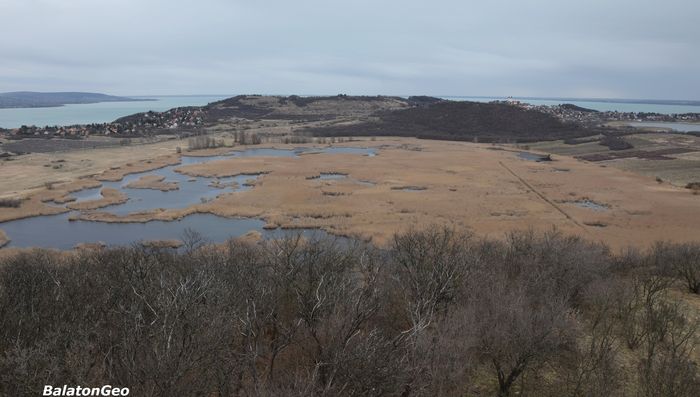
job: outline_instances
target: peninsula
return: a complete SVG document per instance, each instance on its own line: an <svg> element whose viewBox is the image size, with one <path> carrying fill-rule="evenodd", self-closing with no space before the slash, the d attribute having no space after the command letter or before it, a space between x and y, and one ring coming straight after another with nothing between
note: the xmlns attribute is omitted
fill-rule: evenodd
<svg viewBox="0 0 700 397"><path fill-rule="evenodd" d="M99 93L79 92L40 92L21 91L17 92L10 92L0 93L0 108L26 108L49 107L56 107L68 104L87 104L105 102L146 101L151 99L139 98L133 98L108 95Z"/></svg>

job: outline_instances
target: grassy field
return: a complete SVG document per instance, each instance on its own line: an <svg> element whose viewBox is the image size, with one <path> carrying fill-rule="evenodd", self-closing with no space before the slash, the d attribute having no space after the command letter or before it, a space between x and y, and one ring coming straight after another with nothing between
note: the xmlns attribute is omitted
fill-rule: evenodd
<svg viewBox="0 0 700 397"><path fill-rule="evenodd" d="M687 151L687 153L666 154L660 158L652 158L634 157L596 162L602 165L614 167L667 181L677 186L682 187L689 183L700 180L700 137L684 134L647 133L625 136L625 140L634 146L631 150L613 151L595 142L572 145L566 144L562 140L530 144L529 148L555 154L578 157L588 157L592 155L619 155L631 152L641 151L645 152L666 151Z"/></svg>
<svg viewBox="0 0 700 397"><path fill-rule="evenodd" d="M658 239L691 240L700 222L700 197L683 188L607 164L581 161L569 156L555 155L554 161L541 163L520 159L514 146L419 140L408 138L378 138L338 144L348 146L372 146L379 149L376 157L344 154L309 154L294 158L266 157L242 157L179 167L178 172L193 176L223 176L263 173L253 189L243 192L224 194L212 201L185 208L122 216L96 211L81 214L83 219L111 222L143 222L151 220L173 220L199 211L226 216L258 217L267 221L269 227L296 228L321 228L337 235L353 235L382 244L394 233L414 227L437 223L467 227L482 235L498 236L515 228L549 229L553 227L620 248L629 245L645 246ZM14 167L22 175L0 180L0 195L27 198L19 208L0 208L0 220L39 214L54 213L62 209L44 204L49 199L66 199L77 184L93 185L103 181L115 181L130 173L159 168L180 161L175 149L177 142L163 142L150 145L55 154L51 158L44 154L24 155L2 167ZM348 174L345 179L321 180L313 177L322 173ZM63 169L46 168L42 163L59 159L65 160ZM65 181L51 185L50 190L38 183L43 180ZM558 143L549 143L549 147L530 146L542 150L553 151ZM299 145L274 144L280 148L291 148ZM617 162L632 165L633 158ZM89 162L90 167L80 168L83 162Z"/></svg>

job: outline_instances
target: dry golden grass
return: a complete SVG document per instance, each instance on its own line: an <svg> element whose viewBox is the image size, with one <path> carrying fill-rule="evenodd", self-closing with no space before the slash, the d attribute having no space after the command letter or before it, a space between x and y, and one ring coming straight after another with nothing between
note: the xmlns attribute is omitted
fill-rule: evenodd
<svg viewBox="0 0 700 397"><path fill-rule="evenodd" d="M222 177L242 174L263 173L253 189L243 192L223 194L213 201L175 210L155 210L121 217L107 212L92 212L80 215L80 219L110 222L141 222L178 219L193 213L210 213L230 217L257 217L265 220L269 227L298 228L321 228L335 234L357 236L383 244L396 232L435 223L465 226L482 235L499 236L510 230L521 228L548 229L554 226L566 232L605 242L616 248L629 245L645 247L657 240L689 241L697 238L697 226L700 222L700 197L668 184L659 184L653 178L564 156L554 156L555 161L539 163L522 160L509 148L480 144L421 140L402 138L388 138L341 144L347 146L374 146L381 149L376 157L347 154L318 154L295 157L236 157L213 162L178 167L177 171L190 176ZM116 180L136 170L152 169L177 162L177 155L155 157L150 163L143 159L124 167L108 170L96 179ZM609 207L605 212L578 207L575 201L589 199ZM347 178L336 180L307 179L328 172L348 174ZM59 211L54 207L46 208L35 206L20 209L26 211ZM423 187L423 191L404 191L405 186ZM22 207L34 205L31 197ZM274 145L280 149L296 145Z"/></svg>
<svg viewBox="0 0 700 397"><path fill-rule="evenodd" d="M123 165L129 163L138 164L142 161L151 161L162 156L174 156L177 145L182 145L181 141L174 140L149 144L119 147L102 148L51 153L34 153L17 157L12 161L0 161L0 196L13 195L25 195L43 189L46 183L58 183L78 180L82 177L88 177L97 175L115 165ZM44 164L60 161L62 165L61 169L46 168ZM145 163L144 168L153 169L153 164ZM111 172L112 176L121 172ZM133 173L138 170L130 169Z"/></svg>
<svg viewBox="0 0 700 397"><path fill-rule="evenodd" d="M19 208L0 208L0 222L4 222L33 216L44 215L53 215L63 213L68 211L66 208L48 205L44 201L43 196L41 193L28 197L23 201ZM60 197L64 197L63 193Z"/></svg>
<svg viewBox="0 0 700 397"><path fill-rule="evenodd" d="M101 191L102 198L95 200L85 201L78 203L69 203L66 208L83 211L88 210L93 210L106 207L112 205L125 203L128 199L128 196L119 190L112 188L103 188Z"/></svg>
<svg viewBox="0 0 700 397"><path fill-rule="evenodd" d="M184 244L182 241L175 239L170 239L166 240L145 240L140 242L143 247L157 249L171 248L175 249L180 247Z"/></svg>
<svg viewBox="0 0 700 397"><path fill-rule="evenodd" d="M552 163L537 163L520 160L513 152L489 150L491 146L462 143L397 139L376 141L375 145L390 144L376 157L319 154L297 158L234 158L221 161L180 167L179 171L189 175L208 176L223 176L260 171L269 172L252 191L225 195L210 203L196 206L198 211L212 212L224 216L259 216L274 224L287 228L320 227L337 234L357 235L383 243L394 233L409 227L438 223L465 225L482 234L499 235L514 228L546 229L555 226L567 232L607 242L617 247L628 245L644 246L658 239L687 240L695 238L692 232L700 220L700 200L681 189L668 185L660 185L651 178L558 156ZM573 203L586 198L608 206L609 210L599 212L579 207ZM348 173L348 179L330 181L306 180L322 172ZM404 186L426 187L423 191L396 190ZM372 181L375 185L360 184L356 181Z"/></svg>
<svg viewBox="0 0 700 397"><path fill-rule="evenodd" d="M74 249L78 251L82 250L86 251L99 250L103 249L107 247L106 243L102 242L95 242L91 243L80 243L75 246Z"/></svg>
<svg viewBox="0 0 700 397"><path fill-rule="evenodd" d="M158 157L151 159L141 160L137 162L128 163L123 166L112 166L107 170L102 173L96 178L101 181L120 181L125 175L154 170L168 166L175 165L180 163L180 156L173 154Z"/></svg>
<svg viewBox="0 0 700 397"><path fill-rule="evenodd" d="M222 155L226 154L234 150L231 146L226 146L224 147L214 148L194 150L189 150L184 154L189 157L202 157ZM231 141L226 144L232 145Z"/></svg>
<svg viewBox="0 0 700 397"><path fill-rule="evenodd" d="M251 243L255 243L260 242L263 238L262 233L256 230L252 230L241 236L237 238L238 240Z"/></svg>
<svg viewBox="0 0 700 397"><path fill-rule="evenodd" d="M164 191L168 191L175 190L179 189L178 183L174 182L164 182L166 176L156 175L146 175L141 177L137 180L133 181L126 185L127 188L138 189L151 189Z"/></svg>
<svg viewBox="0 0 700 397"><path fill-rule="evenodd" d="M6 234L1 229L0 232L0 248L1 248L8 244L10 241Z"/></svg>

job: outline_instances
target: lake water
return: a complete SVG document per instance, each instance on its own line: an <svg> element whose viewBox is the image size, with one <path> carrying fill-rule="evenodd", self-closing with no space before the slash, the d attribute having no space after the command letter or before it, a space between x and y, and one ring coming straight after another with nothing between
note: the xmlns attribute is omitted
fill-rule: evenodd
<svg viewBox="0 0 700 397"><path fill-rule="evenodd" d="M700 132L700 124L687 123L677 122L630 122L626 124L634 127L645 128L669 128L681 132L687 132L696 131Z"/></svg>
<svg viewBox="0 0 700 397"><path fill-rule="evenodd" d="M602 204L596 202L588 199L583 199L585 200L581 200L573 202L573 204L577 206L595 211L606 211L610 209L609 206Z"/></svg>
<svg viewBox="0 0 700 397"><path fill-rule="evenodd" d="M534 105L543 105L554 106L566 103L571 104L585 108L601 111L636 112L651 112L665 114L700 113L700 102L696 105L671 104L663 103L642 103L626 102L623 100L601 100L575 99L568 99L558 98L554 99L544 98L513 98ZM459 96L444 97L442 98L453 100L464 100L480 102L488 102L496 100L505 100L505 97L481 97Z"/></svg>
<svg viewBox="0 0 700 397"><path fill-rule="evenodd" d="M180 239L187 228L200 232L209 241L218 243L256 229L265 237L279 237L291 232L283 230L263 230L264 222L258 219L238 218L225 218L209 214L194 214L172 222L154 221L143 223L112 223L81 221L69 221L70 216L79 213L75 211L57 215L33 217L0 223L0 227L11 240L9 246L20 247L37 247L69 249L82 242L104 242L111 245L124 245L143 240ZM255 187L246 183L261 175L241 175L217 178L192 177L175 172L176 168L183 165L203 163L230 158L259 156L274 157L298 157L304 153L347 154L370 156L376 155L376 149L351 147L330 147L326 148L297 148L293 150L273 149L251 149L243 151L234 151L226 155L202 157L183 156L180 164L140 173L130 174L117 182L103 182L101 187L84 190L70 194L79 201L87 201L101 198L100 189L108 187L120 190L130 198L126 203L109 206L99 210L121 215L161 208L171 209L182 208L214 198L221 194L236 192L242 193ZM127 184L147 175L165 176L164 182L176 182L180 189L168 191L128 188ZM323 174L323 179L334 179L341 174ZM314 230L298 230L307 235Z"/></svg>
<svg viewBox="0 0 700 397"><path fill-rule="evenodd" d="M525 160L537 162L545 162L552 161L550 156L533 153L529 152L523 152L525 151L521 152L518 152L518 157Z"/></svg>
<svg viewBox="0 0 700 397"><path fill-rule="evenodd" d="M200 106L223 99L230 96L200 95L202 96L169 96L131 97L141 99L154 99L150 101L106 102L91 104L72 104L59 107L37 108L0 109L0 128L15 128L25 125L31 125L44 126L98 123L111 122L118 118L136 113L148 111L163 111L182 106Z"/></svg>

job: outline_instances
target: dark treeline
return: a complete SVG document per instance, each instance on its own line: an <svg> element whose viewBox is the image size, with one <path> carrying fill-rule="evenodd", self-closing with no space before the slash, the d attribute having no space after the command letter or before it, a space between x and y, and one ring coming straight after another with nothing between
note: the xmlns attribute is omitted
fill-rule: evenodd
<svg viewBox="0 0 700 397"><path fill-rule="evenodd" d="M130 387L133 396L311 396L315 395L416 396L512 395L529 396L692 396L700 387L695 349L698 308L688 306L690 293L700 293L700 246L660 244L645 252L631 251L614 255L606 246L556 233L516 232L501 240L483 240L453 229L434 228L397 235L388 249L380 249L365 243L294 237L254 244L233 240L222 246L203 246L195 233L189 233L183 253L134 247L65 253L43 250L23 252L0 260L0 396L36 396L45 384Z"/></svg>
<svg viewBox="0 0 700 397"><path fill-rule="evenodd" d="M537 141L578 138L598 134L598 130L585 128L577 124L564 122L552 115L535 110L530 110L504 103L486 103L462 101L430 101L424 97L417 97L421 100L414 99L410 108L392 111L379 112L374 115L376 120L357 123L349 123L308 128L308 132L316 136L399 136L446 140L490 142L532 142Z"/></svg>

